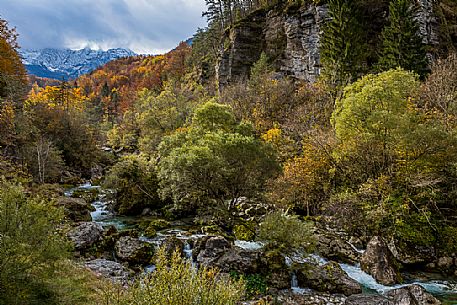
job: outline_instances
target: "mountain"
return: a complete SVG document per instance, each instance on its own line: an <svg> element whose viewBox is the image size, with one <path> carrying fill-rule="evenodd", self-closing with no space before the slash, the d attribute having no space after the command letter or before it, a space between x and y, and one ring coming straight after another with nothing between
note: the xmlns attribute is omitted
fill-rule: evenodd
<svg viewBox="0 0 457 305"><path fill-rule="evenodd" d="M36 76L57 79L73 79L85 74L89 73L94 70L112 60L137 55L130 50L118 48L105 51L99 50L92 50L87 48L79 50L59 49L46 48L46 49L31 50L31 49L20 51L23 61L28 73Z"/></svg>

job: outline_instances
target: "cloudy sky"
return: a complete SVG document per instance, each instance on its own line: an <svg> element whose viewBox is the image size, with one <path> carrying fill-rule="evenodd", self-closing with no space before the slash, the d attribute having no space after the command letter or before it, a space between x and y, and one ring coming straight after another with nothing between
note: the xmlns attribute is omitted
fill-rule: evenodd
<svg viewBox="0 0 457 305"><path fill-rule="evenodd" d="M200 16L205 8L204 0L0 0L0 17L9 21L10 25L16 27L20 35L19 42L23 48L43 48L47 47L80 49L85 47L105 49L119 47L128 48L138 53L150 53L155 54L162 53L173 48L181 41L191 37L199 27L205 27L205 20Z"/></svg>

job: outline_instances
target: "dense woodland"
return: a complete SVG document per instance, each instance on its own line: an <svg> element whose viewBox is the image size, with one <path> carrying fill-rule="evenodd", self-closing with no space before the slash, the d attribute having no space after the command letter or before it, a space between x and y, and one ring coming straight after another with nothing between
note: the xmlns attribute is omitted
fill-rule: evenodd
<svg viewBox="0 0 457 305"><path fill-rule="evenodd" d="M315 251L314 229L324 223L358 237L365 245L373 235L392 240L406 253L429 249L439 257L451 256L457 252L457 58L451 27L441 50L431 50L422 42L415 17L415 1L403 0L386 1L389 13L377 37L369 40L363 31L363 9L368 1L307 1L316 4L327 3L330 17L324 29L321 47L323 71L318 83L310 83L286 77L277 77L273 60L263 53L252 68L249 80L218 89L214 72L204 73L213 68L224 45L224 32L254 11L307 5L306 1L266 1L206 0L208 27L197 32L191 46L183 42L167 54L154 56L137 56L116 60L79 79L44 87L46 80L29 79L18 55L17 33L3 19L0 23L0 304L237 304L242 299L265 294L264 279L240 275L227 278L218 276L216 270L200 268L195 276L189 262L162 249L155 257L157 271L144 282L121 288L80 269L74 262L72 244L64 237L73 224L56 202L60 188L91 181L113 191L113 210L120 215L140 216L146 209L169 221L189 217L206 232L240 240L262 240L270 253L286 253L298 248L308 253ZM248 217L244 210L261 205L263 209L259 216ZM447 15L457 10L452 1L443 1L442 9ZM170 281L176 283L166 293L162 290ZM203 293L208 296L207 301L197 301Z"/></svg>

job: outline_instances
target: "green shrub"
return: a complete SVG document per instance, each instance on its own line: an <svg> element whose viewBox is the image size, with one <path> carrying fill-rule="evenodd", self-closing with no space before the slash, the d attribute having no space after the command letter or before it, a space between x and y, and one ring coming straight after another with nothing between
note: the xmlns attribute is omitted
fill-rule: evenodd
<svg viewBox="0 0 457 305"><path fill-rule="evenodd" d="M255 232L252 227L248 224L242 224L238 225L235 225L233 230L234 236L235 234L236 239L240 240L244 240L248 241L253 240L255 236Z"/></svg>
<svg viewBox="0 0 457 305"><path fill-rule="evenodd" d="M234 279L238 281L240 280L244 280L245 284L245 286L246 294L248 298L260 295L263 295L267 293L268 289L268 287L265 279L262 275L258 274L256 274L240 275L239 273L232 271L231 273L230 271L230 276Z"/></svg>
<svg viewBox="0 0 457 305"><path fill-rule="evenodd" d="M445 226L445 227L441 229L440 234L439 243L445 252L449 253L453 253L457 252L457 228L453 226Z"/></svg>
<svg viewBox="0 0 457 305"><path fill-rule="evenodd" d="M301 249L308 252L312 251L315 243L313 233L313 224L309 222L304 222L293 216L287 215L281 212L275 212L266 216L264 221L260 224L259 239L267 243L270 248L277 248L283 251L292 251L297 249Z"/></svg>
<svg viewBox="0 0 457 305"><path fill-rule="evenodd" d="M76 270L74 266L66 260L70 253L70 247L58 231L61 226L63 213L48 202L37 198L30 198L25 195L26 191L22 187L0 179L0 305L29 304L89 304L90 288L86 283L87 274Z"/></svg>
<svg viewBox="0 0 457 305"><path fill-rule="evenodd" d="M156 270L145 278L137 282L129 288L125 290L118 288L108 287L104 292L102 304L111 305L121 305L127 304L148 305L232 305L239 304L244 294L244 283L242 280L238 281L233 280L229 277L221 274L215 269L201 268L197 270L191 266L191 262L180 257L179 253L175 251L171 258L167 258L166 251L162 248L158 251Z"/></svg>

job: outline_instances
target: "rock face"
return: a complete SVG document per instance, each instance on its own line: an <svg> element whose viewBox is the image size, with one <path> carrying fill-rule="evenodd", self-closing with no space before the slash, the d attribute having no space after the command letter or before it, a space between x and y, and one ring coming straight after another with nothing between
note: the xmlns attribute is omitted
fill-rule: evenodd
<svg viewBox="0 0 457 305"><path fill-rule="evenodd" d="M90 212L95 211L95 209L92 205L87 203L84 199L79 198L59 197L56 202L56 204L64 209L65 217L75 222L88 222L92 220Z"/></svg>
<svg viewBox="0 0 457 305"><path fill-rule="evenodd" d="M327 5L317 5L308 3L301 6L285 8L279 5L269 10L260 10L256 11L239 22L225 33L225 48L221 52L216 68L216 74L220 87L248 78L252 66L259 58L261 53L265 52L274 63L277 72L294 78L312 82L316 81L321 72L320 40L322 36L323 26L328 19L328 10ZM428 45L433 47L439 45L439 22L435 15L434 10L436 0L418 0L419 4L417 19L424 42ZM374 14L374 20L369 20L380 31L388 13L388 5L381 5L379 9L370 7L374 5L370 4L366 10ZM372 33L377 36L380 33Z"/></svg>
<svg viewBox="0 0 457 305"><path fill-rule="evenodd" d="M379 283L386 285L392 285L398 283L400 280L400 276L397 267L398 264L395 259L384 240L381 238L376 236L371 239L367 246L366 250L363 254L361 260L361 266L362 270L373 276Z"/></svg>
<svg viewBox="0 0 457 305"><path fill-rule="evenodd" d="M134 265L141 265L149 263L153 255L153 248L152 244L145 242L139 240L139 239L128 236L123 236L117 241L115 245L116 255L119 259L126 261Z"/></svg>
<svg viewBox="0 0 457 305"><path fill-rule="evenodd" d="M299 79L315 82L320 74L321 67L320 60L320 39L322 27L327 17L328 11L327 6L321 6L312 5L302 7L297 11L285 17L284 24L285 34L287 38L286 46L283 59L280 70L286 75L289 75Z"/></svg>
<svg viewBox="0 0 457 305"><path fill-rule="evenodd" d="M67 234L68 238L73 242L75 249L81 251L86 250L89 248L101 239L104 231L102 226L94 222L86 222L82 223L72 230Z"/></svg>
<svg viewBox="0 0 457 305"><path fill-rule="evenodd" d="M230 43L229 47L222 52L216 68L216 74L220 85L222 86L246 79L249 75L250 70L252 65L259 59L264 42L263 37L263 30L265 26L265 11L261 10L240 22L227 33Z"/></svg>
<svg viewBox="0 0 457 305"><path fill-rule="evenodd" d="M126 284L131 276L132 276L133 272L124 267L123 265L117 262L111 261L104 259L95 259L85 263L85 267L93 271L96 275L105 277L117 283Z"/></svg>
<svg viewBox="0 0 457 305"><path fill-rule="evenodd" d="M351 295L361 293L362 289L359 283L349 277L336 262L330 262L322 266L310 264L305 267L298 270L297 275L298 283L300 287L308 287L317 291L343 294L348 296Z"/></svg>

